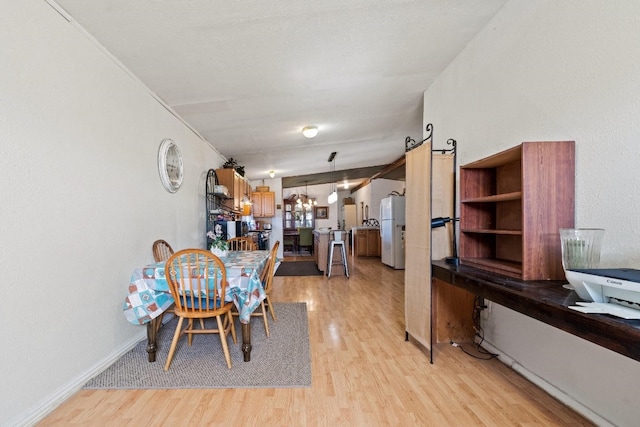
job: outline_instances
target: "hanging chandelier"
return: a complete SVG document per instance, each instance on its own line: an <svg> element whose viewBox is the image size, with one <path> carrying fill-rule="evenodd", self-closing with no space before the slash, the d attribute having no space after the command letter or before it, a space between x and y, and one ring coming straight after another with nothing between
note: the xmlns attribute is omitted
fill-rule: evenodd
<svg viewBox="0 0 640 427"><path fill-rule="evenodd" d="M331 178L331 188L332 192L329 195L327 200L328 204L332 204L336 202L337 202L338 197L337 193L333 174L335 170L335 157L337 153L338 152L332 152L329 157L328 160L330 164Z"/></svg>
<svg viewBox="0 0 640 427"><path fill-rule="evenodd" d="M296 204L300 207L302 207L306 209L306 210L310 210L313 206L317 205L317 201L312 198L308 198L308 188L306 180L305 182L305 194L299 195L303 197L298 197Z"/></svg>

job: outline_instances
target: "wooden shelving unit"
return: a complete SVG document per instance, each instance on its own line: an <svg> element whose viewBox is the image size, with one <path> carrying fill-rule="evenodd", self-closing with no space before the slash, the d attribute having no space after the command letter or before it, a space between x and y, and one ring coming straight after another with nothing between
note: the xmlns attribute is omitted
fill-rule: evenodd
<svg viewBox="0 0 640 427"><path fill-rule="evenodd" d="M205 209L206 225L205 234L209 231L213 231L215 222L219 215L224 215L228 213L224 205L224 203L230 196L216 192L216 186L219 184L216 173L214 169L209 169L206 177L205 196ZM206 236L206 248L210 248L213 240L208 236Z"/></svg>
<svg viewBox="0 0 640 427"><path fill-rule="evenodd" d="M461 200L460 223L460 245L459 252L462 263L524 280L563 280L564 276L561 261L561 252L559 228L574 228L575 146L574 141L547 141L543 142L526 142L500 153L460 167L460 196Z"/></svg>

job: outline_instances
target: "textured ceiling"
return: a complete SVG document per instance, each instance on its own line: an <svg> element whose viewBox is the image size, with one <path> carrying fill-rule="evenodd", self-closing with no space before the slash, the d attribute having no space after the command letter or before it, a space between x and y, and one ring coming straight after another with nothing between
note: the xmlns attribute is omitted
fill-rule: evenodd
<svg viewBox="0 0 640 427"><path fill-rule="evenodd" d="M336 171L389 164L403 155L405 136L422 139L423 92L498 11L507 0L429 0L407 1L373 0L276 1L164 0L56 0L62 9L172 108L226 158L233 158L244 167L248 179L265 179L273 169L280 178L322 173L331 170L326 158L336 150ZM317 125L320 131L315 139L305 139L300 132L305 125Z"/></svg>

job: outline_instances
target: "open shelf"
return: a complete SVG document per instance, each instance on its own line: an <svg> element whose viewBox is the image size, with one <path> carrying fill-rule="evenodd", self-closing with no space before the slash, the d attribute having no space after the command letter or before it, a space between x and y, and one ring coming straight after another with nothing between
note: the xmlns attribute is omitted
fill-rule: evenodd
<svg viewBox="0 0 640 427"><path fill-rule="evenodd" d="M550 141L546 142L525 142L517 146L486 158L460 167L460 258L462 263L525 280L564 280L564 272L562 268L559 229L574 227L575 145L574 141Z"/></svg>
<svg viewBox="0 0 640 427"><path fill-rule="evenodd" d="M489 271L497 272L509 275L522 275L522 263L506 260L491 258L465 258L465 264Z"/></svg>
<svg viewBox="0 0 640 427"><path fill-rule="evenodd" d="M463 203L474 203L497 202L501 202L510 201L521 200L522 196L522 191L516 191L518 192L513 192L480 197L473 198L462 200Z"/></svg>
<svg viewBox="0 0 640 427"><path fill-rule="evenodd" d="M215 193L207 193L207 196L210 197L216 197L222 199L228 199L232 198L229 194L221 193L217 193L213 192Z"/></svg>
<svg viewBox="0 0 640 427"><path fill-rule="evenodd" d="M464 233L490 234L513 235L522 235L522 230L515 230L493 229L462 229L461 231Z"/></svg>

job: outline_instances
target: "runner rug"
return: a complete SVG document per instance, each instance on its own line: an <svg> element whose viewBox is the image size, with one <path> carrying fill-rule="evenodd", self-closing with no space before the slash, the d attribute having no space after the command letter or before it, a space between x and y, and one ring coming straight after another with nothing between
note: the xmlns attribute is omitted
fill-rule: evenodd
<svg viewBox="0 0 640 427"><path fill-rule="evenodd" d="M279 266L276 271L275 276L307 276L324 275L317 267L316 263L313 261L293 261L291 262L282 262Z"/></svg>
<svg viewBox="0 0 640 427"><path fill-rule="evenodd" d="M283 388L311 386L311 364L306 303L275 303L276 322L269 316L270 338L266 338L262 317L251 317L251 336L253 348L250 362L244 362L241 347L241 328L236 318L238 344L234 344L230 336L228 340L232 361L232 369L227 368L218 334L194 336L192 347L188 345L186 336L181 337L168 372L163 369L178 319L173 319L161 328L158 335L158 349L156 362L148 363L145 339L111 366L88 382L84 387L88 389L140 389L235 388Z"/></svg>

